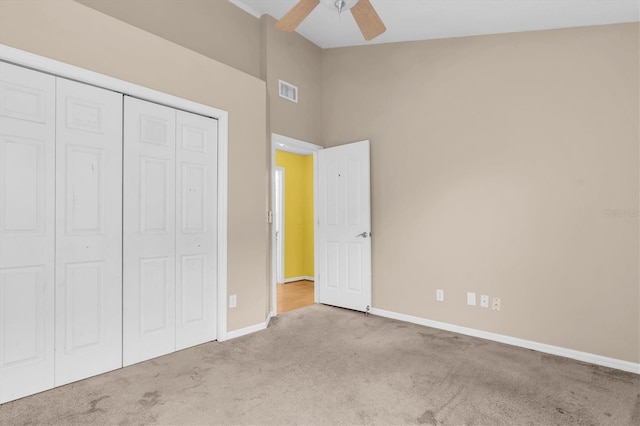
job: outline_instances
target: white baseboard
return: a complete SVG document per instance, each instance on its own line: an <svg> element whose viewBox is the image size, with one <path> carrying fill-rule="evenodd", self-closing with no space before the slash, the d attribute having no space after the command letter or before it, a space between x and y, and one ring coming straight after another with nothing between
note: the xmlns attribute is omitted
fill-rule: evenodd
<svg viewBox="0 0 640 426"><path fill-rule="evenodd" d="M430 327L462 334L494 341L506 344L534 350L545 353L556 355L589 363L621 370L637 374L640 374L640 364L599 355L555 346L489 332L413 316L375 308L370 309L371 314Z"/></svg>
<svg viewBox="0 0 640 426"><path fill-rule="evenodd" d="M305 280L311 281L314 281L315 279L314 277L310 276L301 276L297 277L294 277L285 279L284 282L286 283Z"/></svg>
<svg viewBox="0 0 640 426"><path fill-rule="evenodd" d="M240 337L260 331L264 330L268 327L270 320L274 315L270 312L264 322L256 324L240 329L228 332L223 340L218 341L223 341L232 339Z"/></svg>

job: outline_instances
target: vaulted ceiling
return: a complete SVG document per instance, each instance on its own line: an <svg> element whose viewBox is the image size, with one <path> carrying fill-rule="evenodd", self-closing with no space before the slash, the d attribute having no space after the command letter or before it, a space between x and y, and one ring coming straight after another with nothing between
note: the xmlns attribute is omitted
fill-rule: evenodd
<svg viewBox="0 0 640 426"><path fill-rule="evenodd" d="M302 23L296 31L322 48L328 48L368 44L407 41L552 29L640 21L640 1L636 0L370 0L387 27L387 32L369 42L364 40L350 12L346 12L339 16L336 11L320 4ZM255 16L268 14L279 20L298 0L229 0Z"/></svg>

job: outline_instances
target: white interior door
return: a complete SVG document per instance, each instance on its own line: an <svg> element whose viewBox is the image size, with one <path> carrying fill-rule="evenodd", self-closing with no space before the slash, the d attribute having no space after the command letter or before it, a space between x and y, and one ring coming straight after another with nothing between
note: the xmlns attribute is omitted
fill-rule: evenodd
<svg viewBox="0 0 640 426"><path fill-rule="evenodd" d="M0 62L0 403L52 388L54 384L54 241L55 123L55 77L23 68Z"/></svg>
<svg viewBox="0 0 640 426"><path fill-rule="evenodd" d="M122 367L122 94L59 78L57 82L56 109L56 299L55 309L56 327L55 385L57 386Z"/></svg>
<svg viewBox="0 0 640 426"><path fill-rule="evenodd" d="M215 340L217 336L217 262L217 135L218 129L217 120L182 111L177 111L176 170L176 202L177 206L176 219L176 320L176 350Z"/></svg>
<svg viewBox="0 0 640 426"><path fill-rule="evenodd" d="M124 115L124 196L123 295L123 365L128 365L175 351L176 308L175 287L175 209L175 109L125 96Z"/></svg>
<svg viewBox="0 0 640 426"><path fill-rule="evenodd" d="M318 194L317 198L318 240L318 270L319 302L360 311L367 311L371 304L371 226L370 203L370 167L369 140L321 150L317 153L318 165Z"/></svg>

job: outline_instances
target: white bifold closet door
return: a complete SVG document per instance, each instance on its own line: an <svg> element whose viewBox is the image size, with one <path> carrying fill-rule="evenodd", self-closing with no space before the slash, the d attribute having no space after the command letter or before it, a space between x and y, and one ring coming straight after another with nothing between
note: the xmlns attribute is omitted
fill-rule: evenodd
<svg viewBox="0 0 640 426"><path fill-rule="evenodd" d="M55 77L0 62L0 403L52 388L54 384L54 285L55 149Z"/></svg>
<svg viewBox="0 0 640 426"><path fill-rule="evenodd" d="M123 95L118 93L59 78L57 82L56 179L56 267L55 322L56 326L55 385L60 385L122 367L122 109Z"/></svg>
<svg viewBox="0 0 640 426"><path fill-rule="evenodd" d="M123 307L123 365L128 365L175 351L175 110L170 108L125 96L124 143L124 210Z"/></svg>
<svg viewBox="0 0 640 426"><path fill-rule="evenodd" d="M177 317L176 340L176 349L181 349L217 339L217 262L217 120L177 110L177 141L176 192L177 207L176 224L176 254L177 264L176 287L176 311Z"/></svg>
<svg viewBox="0 0 640 426"><path fill-rule="evenodd" d="M123 360L124 366L216 339L216 287L217 135L217 121L133 98L125 97L124 148L124 245Z"/></svg>

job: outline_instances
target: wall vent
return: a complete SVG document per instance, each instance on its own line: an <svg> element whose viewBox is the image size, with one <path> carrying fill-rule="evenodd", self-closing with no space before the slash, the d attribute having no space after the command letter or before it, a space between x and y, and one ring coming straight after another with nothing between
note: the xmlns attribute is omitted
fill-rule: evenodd
<svg viewBox="0 0 640 426"><path fill-rule="evenodd" d="M283 98L293 102L298 103L298 87L291 84L285 81L279 80L279 95Z"/></svg>

